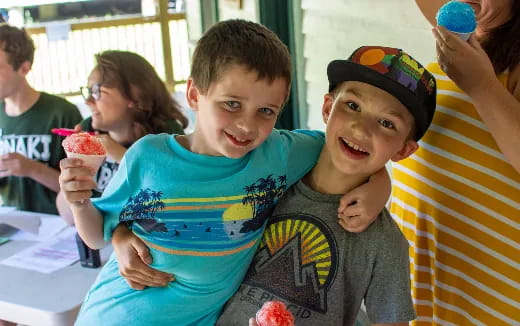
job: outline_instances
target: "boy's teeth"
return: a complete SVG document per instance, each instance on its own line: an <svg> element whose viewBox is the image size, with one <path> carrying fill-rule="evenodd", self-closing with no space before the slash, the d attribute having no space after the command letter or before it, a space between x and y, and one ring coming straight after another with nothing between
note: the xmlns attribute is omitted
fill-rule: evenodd
<svg viewBox="0 0 520 326"><path fill-rule="evenodd" d="M343 141L349 146L354 149L358 151L364 152L366 153L367 151L355 144L343 138Z"/></svg>
<svg viewBox="0 0 520 326"><path fill-rule="evenodd" d="M245 142L248 140L246 139L242 139L233 135L231 135L233 138L239 142Z"/></svg>

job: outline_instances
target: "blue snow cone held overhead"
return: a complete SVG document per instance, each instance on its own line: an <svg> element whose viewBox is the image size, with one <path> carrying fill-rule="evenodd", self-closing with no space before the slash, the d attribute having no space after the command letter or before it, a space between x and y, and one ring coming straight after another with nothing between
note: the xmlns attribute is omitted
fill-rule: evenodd
<svg viewBox="0 0 520 326"><path fill-rule="evenodd" d="M444 27L453 32L462 33L472 33L475 29L477 25L475 13L473 9L469 4L456 1L452 0L441 7L438 12L436 17L438 25Z"/></svg>

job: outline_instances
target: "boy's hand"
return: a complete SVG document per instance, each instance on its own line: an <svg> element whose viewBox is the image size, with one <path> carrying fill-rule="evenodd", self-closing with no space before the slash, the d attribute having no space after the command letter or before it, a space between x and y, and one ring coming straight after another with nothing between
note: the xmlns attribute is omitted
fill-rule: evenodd
<svg viewBox="0 0 520 326"><path fill-rule="evenodd" d="M363 231L372 223L373 223L379 214L383 210L391 192L391 185L389 176L385 167L371 177L368 182L352 190L341 198L338 213L339 223L346 231L358 233Z"/></svg>
<svg viewBox="0 0 520 326"><path fill-rule="evenodd" d="M119 225L115 230L113 234L112 244L118 261L120 274L124 277L130 287L136 290L142 290L147 287L162 287L167 286L170 282L174 281L174 276L154 269L148 266L152 261L149 250L145 244L127 228L123 225Z"/></svg>
<svg viewBox="0 0 520 326"><path fill-rule="evenodd" d="M249 321L249 326L258 326L258 324L256 322L255 318L250 318Z"/></svg>
<svg viewBox="0 0 520 326"><path fill-rule="evenodd" d="M59 184L65 198L70 205L80 205L84 203L84 201L90 199L92 195L92 189L96 188L96 183L93 179L95 172L91 168L84 166L81 159L73 158L65 158L60 161L60 166L61 172L59 178Z"/></svg>

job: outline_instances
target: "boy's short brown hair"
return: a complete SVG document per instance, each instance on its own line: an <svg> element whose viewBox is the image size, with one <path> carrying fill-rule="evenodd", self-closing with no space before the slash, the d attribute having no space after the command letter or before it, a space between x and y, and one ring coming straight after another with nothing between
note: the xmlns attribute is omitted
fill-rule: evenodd
<svg viewBox="0 0 520 326"><path fill-rule="evenodd" d="M33 41L24 29L20 29L6 24L0 24L0 49L7 53L8 63L12 66L15 71L17 71L23 63L27 61L32 65L34 58L35 47Z"/></svg>
<svg viewBox="0 0 520 326"><path fill-rule="evenodd" d="M288 49L274 33L262 25L252 22L237 19L219 22L210 28L201 38L198 42L193 56L191 74L195 85L202 94L206 94L212 82L219 80L226 69L231 65L242 65L249 69L258 73L258 78L272 81L279 78L284 78L289 86L291 82L291 61Z"/></svg>

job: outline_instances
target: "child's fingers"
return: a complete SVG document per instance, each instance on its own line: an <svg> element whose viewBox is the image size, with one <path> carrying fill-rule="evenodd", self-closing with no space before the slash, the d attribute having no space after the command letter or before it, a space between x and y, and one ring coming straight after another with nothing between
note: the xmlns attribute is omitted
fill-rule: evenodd
<svg viewBox="0 0 520 326"><path fill-rule="evenodd" d="M174 281L174 276L171 274L159 271L146 265L141 262L140 264L134 262L128 267L129 271L132 275L137 275L153 283L159 284L161 286L165 286L170 282Z"/></svg>
<svg viewBox="0 0 520 326"><path fill-rule="evenodd" d="M64 196L68 203L83 203L84 200L89 200L92 196L92 191L88 190L84 191L75 191L73 192L63 191Z"/></svg>
<svg viewBox="0 0 520 326"><path fill-rule="evenodd" d="M75 168L70 168L62 169L61 173L60 174L60 180L63 182L67 182L73 180L92 180L93 182L93 178L94 174L92 174L92 170L90 168L84 167L73 167Z"/></svg>
<svg viewBox="0 0 520 326"><path fill-rule="evenodd" d="M145 264L149 265L153 262L150 254L149 249L142 241L134 241L133 246L135 250L136 250L138 255Z"/></svg>
<svg viewBox="0 0 520 326"><path fill-rule="evenodd" d="M258 326L258 324L256 322L255 318L250 318L249 321L249 326Z"/></svg>
<svg viewBox="0 0 520 326"><path fill-rule="evenodd" d="M129 265L120 266L120 273L123 277L129 281L137 282L142 285L153 287L163 287L167 285L172 281L172 275L158 271L151 268L144 264L140 261L131 261Z"/></svg>
<svg viewBox="0 0 520 326"><path fill-rule="evenodd" d="M360 205L354 204L347 206L342 212L338 214L340 218L341 217L351 217L355 216L360 215L363 213L361 208Z"/></svg>
<svg viewBox="0 0 520 326"><path fill-rule="evenodd" d="M123 271L121 271L121 276L122 276L126 279L129 284L131 282L136 283L148 287L163 287L167 286L169 282L162 280L151 279L145 275L136 271L134 271L130 273L123 273Z"/></svg>
<svg viewBox="0 0 520 326"><path fill-rule="evenodd" d="M65 158L61 160L60 161L60 169L64 169L82 166L83 162L81 159L75 158Z"/></svg>
<svg viewBox="0 0 520 326"><path fill-rule="evenodd" d="M339 219L339 224L346 230L350 232L357 233L364 231L370 224L365 221L364 220L361 216L355 216L351 217L343 217Z"/></svg>
<svg viewBox="0 0 520 326"><path fill-rule="evenodd" d="M130 287L131 288L135 290L143 290L147 287L137 282L132 281L127 279L125 279L125 280Z"/></svg>
<svg viewBox="0 0 520 326"><path fill-rule="evenodd" d="M69 192L73 192L90 191L96 187L96 185L95 181L90 178L88 179L82 178L62 179L60 181L60 188L62 191Z"/></svg>
<svg viewBox="0 0 520 326"><path fill-rule="evenodd" d="M340 201L338 209L338 213L344 213L345 210L349 207L356 204L358 197L354 195L351 194L353 193L348 193L341 198Z"/></svg>

